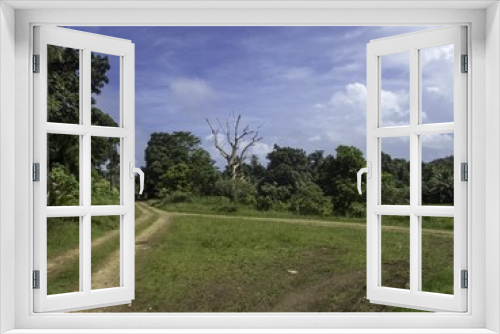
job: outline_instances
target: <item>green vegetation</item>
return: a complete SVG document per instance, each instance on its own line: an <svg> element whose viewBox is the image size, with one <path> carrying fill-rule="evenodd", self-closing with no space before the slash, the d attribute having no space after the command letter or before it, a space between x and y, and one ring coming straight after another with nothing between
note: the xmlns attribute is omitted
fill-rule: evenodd
<svg viewBox="0 0 500 334"><path fill-rule="evenodd" d="M243 142L244 135L237 136L235 130L232 150L226 152L228 164L224 170L219 170L197 136L187 131L152 133L145 152L146 193L149 203L166 211L160 212L144 204L138 204L136 210L136 235L141 239L136 258L136 298L131 306L112 306L108 311L143 312L242 312L293 311L316 312L405 311L401 309L371 304L365 299L366 256L365 195L357 194L356 172L365 165L362 150L352 146L338 146L334 154L275 145L263 165L256 156L247 157ZM79 217L48 219L47 230L48 294L71 292L79 290ZM50 45L48 49L48 122L79 124L79 51ZM422 222L422 255L423 289L428 292L453 293L453 218L423 217ZM48 169L47 200L49 206L79 206L80 149L78 136L48 134ZM120 141L116 138L91 137L92 164L91 205L120 204ZM383 285L407 289L409 281L409 217L383 216L382 221ZM425 204L453 205L453 156L422 164L422 199ZM409 162L382 152L382 204L409 204ZM92 217L92 273L109 265L110 258L119 250L118 216ZM109 60L105 57L93 54L91 91L94 96L108 83ZM119 126L108 114L96 107L96 101L92 98L92 125ZM260 140L258 133L245 128L253 143Z"/></svg>
<svg viewBox="0 0 500 334"><path fill-rule="evenodd" d="M366 233L362 228L292 224L285 220L281 222L246 219L191 216L174 216L169 227L149 240L149 248L137 254L136 269L136 297L131 305L110 307L102 310L109 312L278 312L282 311L331 312L414 311L372 304L365 299L366 252ZM409 243L388 249L385 254L387 263L393 267L388 283L393 286L404 280L409 264L400 260L401 253L409 252ZM434 247L431 251L449 255L451 238L429 235ZM441 263L428 263L436 274L427 277L428 286L438 287L440 279L448 273L440 269ZM388 235L397 244L409 235L403 231L387 231Z"/></svg>
<svg viewBox="0 0 500 334"><path fill-rule="evenodd" d="M361 151L354 146L337 146L336 154L325 155L323 151L316 151L309 154L302 149L275 145L273 149L267 156L267 166L262 165L256 156L252 156L249 163L242 162L236 174L227 170L221 172L216 168L207 151L200 147L201 140L189 132L175 132L171 133L153 133L146 149L146 191L149 197L157 200L156 205L168 210L180 207L183 212L186 207L199 212L195 205L184 205L180 203L208 202L209 206L219 206L220 211L230 214L240 211L252 215L251 211L268 212L287 212L297 216L313 216L359 218L366 218L365 195L358 194L355 181L357 171L366 164ZM422 199L424 204L443 205L453 205L453 156L422 164ZM386 153L382 153L382 204L397 204L409 205L409 162L403 159L394 159ZM215 200L221 203L211 205Z"/></svg>

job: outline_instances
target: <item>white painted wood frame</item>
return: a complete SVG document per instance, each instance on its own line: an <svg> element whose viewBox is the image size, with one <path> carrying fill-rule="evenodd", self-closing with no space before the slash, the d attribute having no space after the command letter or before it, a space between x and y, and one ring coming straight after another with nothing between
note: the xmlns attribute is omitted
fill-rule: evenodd
<svg viewBox="0 0 500 334"><path fill-rule="evenodd" d="M49 312L87 309L101 306L128 303L134 298L134 246L135 221L134 214L134 179L129 177L129 163L134 161L135 140L134 135L135 120L134 111L134 45L130 41L62 28L37 26L34 29L34 53L40 56L40 72L33 74L34 86L34 161L40 164L40 181L34 183L34 270L40 270L40 289L33 289L34 299L34 312ZM49 44L79 50L80 68L79 84L80 88L80 124L47 123L47 48ZM80 265L79 292L47 295L47 219L51 217L79 217L80 224L79 261ZM47 207L47 134L79 135L80 206ZM120 287L91 290L91 217L104 215L113 215L120 216L120 274ZM120 56L120 84L120 128L94 126L91 126L91 52ZM96 206L91 204L91 136L100 136L120 138L120 205L104 205Z"/></svg>
<svg viewBox="0 0 500 334"><path fill-rule="evenodd" d="M0 3L1 44L0 109L2 120L0 160L2 198L1 203L1 301L0 307L2 332L23 333L267 333L492 333L500 331L500 300L499 229L498 225L500 189L498 168L500 140L498 107L500 99L499 42L500 13L497 1L327 1L190 1L43 1L10 1ZM447 25L463 24L468 25L470 65L474 69L469 79L468 103L471 108L468 117L470 159L469 206L469 263L471 272L467 313L401 313L344 313L314 314L295 313L211 314L33 314L31 280L32 258L32 189L31 174L32 152L31 48L32 26L37 24L58 25L127 25L206 25L210 26L245 25ZM15 170L15 199L9 202L14 183L7 183ZM9 142L15 131L15 145Z"/></svg>
<svg viewBox="0 0 500 334"><path fill-rule="evenodd" d="M467 308L467 290L461 287L461 270L467 270L467 182L461 182L461 163L467 163L467 73L461 73L461 55L467 54L466 35L466 27L456 26L429 30L380 39L371 41L367 46L367 160L372 165L372 177L367 179L367 298L374 303L435 311L446 311L465 312ZM454 123L421 124L421 62L420 49L454 44ZM421 216L454 217L454 294L450 295L421 291L422 276L421 257L422 252L421 233ZM454 207L424 206L421 201L421 134L454 133ZM409 126L382 128L381 91L381 56L409 51L410 59L410 122ZM395 215L410 216L410 286L408 290L382 286L382 215ZM381 205L381 154L382 150L381 137L408 136L410 143L410 205Z"/></svg>

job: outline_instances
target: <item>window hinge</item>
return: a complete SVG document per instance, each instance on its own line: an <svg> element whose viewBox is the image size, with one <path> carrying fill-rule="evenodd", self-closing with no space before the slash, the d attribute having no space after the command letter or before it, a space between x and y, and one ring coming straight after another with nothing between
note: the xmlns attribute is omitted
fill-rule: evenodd
<svg viewBox="0 0 500 334"><path fill-rule="evenodd" d="M468 271L466 270L461 270L461 288L463 289L467 289L468 287Z"/></svg>
<svg viewBox="0 0 500 334"><path fill-rule="evenodd" d="M468 181L468 164L466 163L461 163L461 181Z"/></svg>
<svg viewBox="0 0 500 334"><path fill-rule="evenodd" d="M32 279L33 281L33 286L32 284L33 289L40 289L40 271L38 270L34 270Z"/></svg>
<svg viewBox="0 0 500 334"><path fill-rule="evenodd" d="M39 73L40 71L40 55L36 54L34 54L33 57L33 73Z"/></svg>
<svg viewBox="0 0 500 334"><path fill-rule="evenodd" d="M468 73L468 55L463 54L462 56L461 54L461 73Z"/></svg>
<svg viewBox="0 0 500 334"><path fill-rule="evenodd" d="M40 181L40 164L38 163L34 163L33 166L33 181L38 182Z"/></svg>

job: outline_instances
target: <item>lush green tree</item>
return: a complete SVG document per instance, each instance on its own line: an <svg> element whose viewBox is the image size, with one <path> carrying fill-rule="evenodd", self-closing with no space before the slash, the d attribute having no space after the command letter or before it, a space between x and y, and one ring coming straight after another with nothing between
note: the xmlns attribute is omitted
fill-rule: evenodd
<svg viewBox="0 0 500 334"><path fill-rule="evenodd" d="M259 193L256 203L256 209L264 211L284 211L290 209L290 204L289 202L293 192L290 185L279 185L275 182L271 183L266 183L262 184Z"/></svg>
<svg viewBox="0 0 500 334"><path fill-rule="evenodd" d="M80 61L80 54L78 50L49 45L47 52L47 60L48 72L47 76L48 88L47 117L49 122L80 124ZM56 166L64 166L64 172L72 175L78 183L79 177L79 136L58 135L50 134L48 138L48 153L49 187L49 198L52 196L50 192L62 192L56 186L61 183L58 179L61 169ZM92 153L92 165L96 171L108 180L108 189L119 184L119 153L118 149L119 139L115 138L93 137L91 149ZM106 113L95 106L96 102L95 96L101 93L102 89L109 81L106 73L110 68L108 57L92 54L91 59L91 91L92 95L91 106L91 120L93 125L110 126L119 126L116 122ZM68 202L73 200L68 196Z"/></svg>
<svg viewBox="0 0 500 334"><path fill-rule="evenodd" d="M319 184L323 191L327 196L331 196L336 214L348 215L353 203L364 201L364 196L358 194L356 181L358 170L366 165L362 151L353 146L345 146L341 145L336 148L336 156L330 156L325 157L321 166L319 173Z"/></svg>
<svg viewBox="0 0 500 334"><path fill-rule="evenodd" d="M161 183L164 187L170 191L192 192L192 183L190 179L190 176L192 173L190 166L183 162L175 164L169 166L161 178Z"/></svg>
<svg viewBox="0 0 500 334"><path fill-rule="evenodd" d="M153 196L159 196L161 188L167 191L186 190L198 192L203 194L210 192L213 184L217 177L217 171L209 154L200 146L201 140L189 132L180 131L171 133L159 132L152 133L145 152L145 161L146 163L145 172L147 176L145 182L145 188L148 193Z"/></svg>
<svg viewBox="0 0 500 334"><path fill-rule="evenodd" d="M250 182L243 179L239 179L221 178L215 182L214 187L214 195L224 196L230 199L234 203L253 205L255 204L256 196L256 190L254 185Z"/></svg>
<svg viewBox="0 0 500 334"><path fill-rule="evenodd" d="M244 163L241 167L242 172L245 179L256 185L261 181L262 181L265 176L266 172L266 168L260 163L258 156L252 155L249 163Z"/></svg>
<svg viewBox="0 0 500 334"><path fill-rule="evenodd" d="M59 164L52 166L50 182L47 185L47 205L50 206L73 205L79 205L79 183L77 178L71 173L67 167Z"/></svg>
<svg viewBox="0 0 500 334"><path fill-rule="evenodd" d="M290 203L290 209L291 211L301 215L317 215L326 216L331 214L333 207L331 199L325 196L324 195L320 187L315 183L311 181L304 182L300 182L295 193L291 196Z"/></svg>
<svg viewBox="0 0 500 334"><path fill-rule="evenodd" d="M382 204L393 205L410 205L409 200L410 196L409 191L409 186L404 184L399 180L397 178L399 174L393 174L388 172L382 171L382 176L381 183L382 187L381 192L382 200Z"/></svg>
<svg viewBox="0 0 500 334"><path fill-rule="evenodd" d="M321 177L321 168L323 164L325 161L324 151L322 150L317 150L307 156L310 174L311 174L312 178L315 182L319 181Z"/></svg>
<svg viewBox="0 0 500 334"><path fill-rule="evenodd" d="M454 201L454 160L453 156L437 159L426 163L422 163L422 199L425 204L438 204L453 205Z"/></svg>
<svg viewBox="0 0 500 334"><path fill-rule="evenodd" d="M381 170L382 174L381 187L382 204L401 205L409 205L410 196L409 192L410 178L410 166L409 161L401 158L393 158L388 154L384 152L381 152Z"/></svg>
<svg viewBox="0 0 500 334"><path fill-rule="evenodd" d="M118 204L120 199L120 193L119 188L115 187L110 187L109 182L97 169L93 169L91 175L91 199L92 205L103 205Z"/></svg>
<svg viewBox="0 0 500 334"><path fill-rule="evenodd" d="M273 150L267 155L268 163L265 176L259 188L262 189L262 185L267 184L275 184L281 187L289 187L293 193L297 188L299 182L311 181L311 176L307 154L303 149L288 147L281 147L275 144Z"/></svg>

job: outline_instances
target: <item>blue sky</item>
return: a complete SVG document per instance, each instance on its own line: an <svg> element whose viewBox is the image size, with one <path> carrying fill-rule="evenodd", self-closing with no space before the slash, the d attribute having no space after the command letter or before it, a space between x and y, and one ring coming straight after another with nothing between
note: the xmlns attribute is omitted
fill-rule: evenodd
<svg viewBox="0 0 500 334"><path fill-rule="evenodd" d="M354 145L365 151L366 143L366 45L370 40L431 28L427 27L79 27L75 29L132 40L136 49L136 159L138 165L144 165L144 151L151 131L191 131L202 139L203 145L217 162L219 166L223 165L211 142L210 131L204 119L226 118L232 113L242 115L244 123L253 127L262 126L260 132L264 138L253 150L265 164L265 156L272 148L273 144L303 148L308 152L324 150L326 154L333 153L338 145ZM452 47L446 46L425 50L422 54L422 95L423 123L453 121ZM382 121L384 126L408 124L409 81L409 57L403 54L382 57ZM111 59L110 82L96 98L98 106L115 116L119 101L119 59ZM423 159L426 161L452 154L452 135L436 135L423 138ZM383 140L383 149L395 157L408 158L409 144L406 138Z"/></svg>

